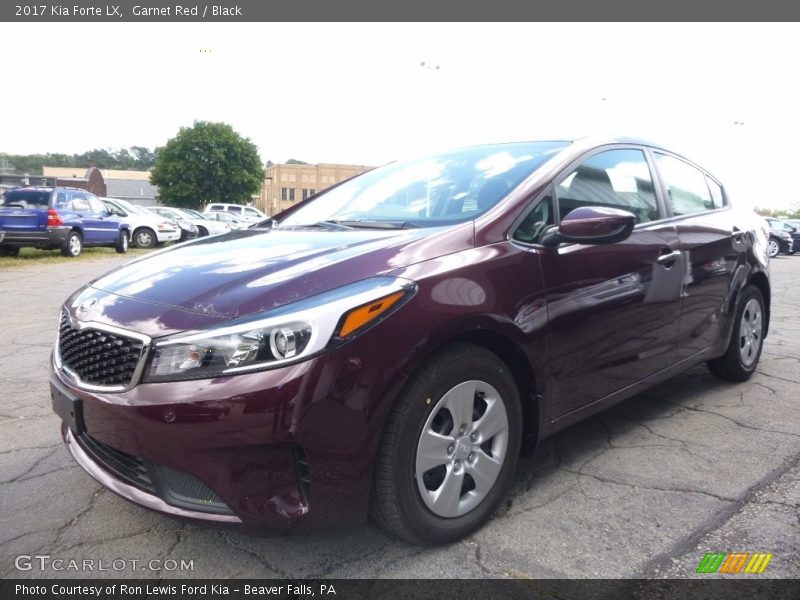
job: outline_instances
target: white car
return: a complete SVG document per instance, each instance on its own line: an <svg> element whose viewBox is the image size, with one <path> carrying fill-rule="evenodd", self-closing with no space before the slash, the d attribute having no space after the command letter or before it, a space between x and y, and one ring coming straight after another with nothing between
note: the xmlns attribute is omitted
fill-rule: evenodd
<svg viewBox="0 0 800 600"><path fill-rule="evenodd" d="M199 213L198 211L186 209L193 213L202 216L202 218L221 222L230 226L232 230L247 228L258 221L248 221L241 217L234 217L231 213L223 212Z"/></svg>
<svg viewBox="0 0 800 600"><path fill-rule="evenodd" d="M232 228L227 224L212 220L200 218L199 213L195 213L185 209L174 207L152 206L147 209L165 218L186 221L196 226L199 232L199 237L229 232Z"/></svg>
<svg viewBox="0 0 800 600"><path fill-rule="evenodd" d="M123 218L130 225L131 235L131 242L134 246L142 248L152 248L159 244L180 240L181 234L180 229L177 224L152 213L144 208L123 200L112 198L100 198L111 212Z"/></svg>
<svg viewBox="0 0 800 600"><path fill-rule="evenodd" d="M238 204L224 203L213 203L206 206L203 212L206 214L211 213L224 213L229 214L237 218L252 222L256 222L265 220L269 218L267 215L255 208Z"/></svg>

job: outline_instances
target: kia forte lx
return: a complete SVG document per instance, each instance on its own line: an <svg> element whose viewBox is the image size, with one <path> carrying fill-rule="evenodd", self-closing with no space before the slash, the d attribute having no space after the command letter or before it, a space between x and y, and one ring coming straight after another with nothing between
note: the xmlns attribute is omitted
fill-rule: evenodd
<svg viewBox="0 0 800 600"><path fill-rule="evenodd" d="M701 167L673 152L633 139L588 139L485 145L392 163L338 184L256 226L183 244L126 264L77 291L63 306L52 363L51 388L54 409L63 420L62 435L75 460L100 483L141 506L180 518L253 527L299 530L314 526L358 522L369 516L399 537L418 543L444 543L467 535L487 519L512 483L519 453L557 431L702 362L720 378L742 381L755 371L769 324L770 298L764 222L733 208L720 181Z"/></svg>

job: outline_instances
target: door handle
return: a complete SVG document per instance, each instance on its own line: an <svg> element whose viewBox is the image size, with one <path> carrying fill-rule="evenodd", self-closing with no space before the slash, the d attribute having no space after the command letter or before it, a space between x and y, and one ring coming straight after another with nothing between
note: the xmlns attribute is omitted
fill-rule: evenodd
<svg viewBox="0 0 800 600"><path fill-rule="evenodd" d="M675 262L675 261L679 259L681 255L681 250L675 250L667 253L663 253L657 258L657 263L666 267L667 268L671 268Z"/></svg>

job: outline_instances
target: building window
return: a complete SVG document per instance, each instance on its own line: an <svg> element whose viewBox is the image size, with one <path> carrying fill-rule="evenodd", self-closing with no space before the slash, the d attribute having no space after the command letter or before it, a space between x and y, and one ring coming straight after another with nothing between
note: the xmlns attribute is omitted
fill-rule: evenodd
<svg viewBox="0 0 800 600"><path fill-rule="evenodd" d="M283 187L281 189L281 200L285 201L288 200L289 188Z"/></svg>
<svg viewBox="0 0 800 600"><path fill-rule="evenodd" d="M306 188L302 189L302 200L306 200L308 196L308 189L304 189Z"/></svg>
<svg viewBox="0 0 800 600"><path fill-rule="evenodd" d="M295 202L295 190L294 188L290 188L289 191L289 201L293 202L294 200Z"/></svg>
<svg viewBox="0 0 800 600"><path fill-rule="evenodd" d="M313 196L316 192L316 190L314 189L310 189L309 192L309 196Z"/></svg>

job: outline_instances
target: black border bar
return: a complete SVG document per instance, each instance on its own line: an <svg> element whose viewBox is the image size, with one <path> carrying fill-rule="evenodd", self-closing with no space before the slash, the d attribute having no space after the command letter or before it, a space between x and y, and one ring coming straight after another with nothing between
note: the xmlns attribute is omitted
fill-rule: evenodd
<svg viewBox="0 0 800 600"><path fill-rule="evenodd" d="M767 0L735 2L699 2L695 0L489 0L327 0L180 0L173 2L162 0L3 0L0 4L0 21L5 22L334 22L389 22L396 21L441 22L570 21L575 22L650 21L721 22L750 21L800 21L800 3L783 0Z"/></svg>
<svg viewBox="0 0 800 600"><path fill-rule="evenodd" d="M730 576L712 576L694 579L556 580L507 579L337 580L234 580L172 579L160 580L74 579L0 580L0 597L4 600L84 600L94 598L105 600L142 600L156 598L174 600L251 600L268 598L302 600L437 600L454 598L476 600L618 600L622 599L659 600L675 599L688 600L746 599L751 600L796 600L800 595L800 580L768 579L750 575Z"/></svg>

